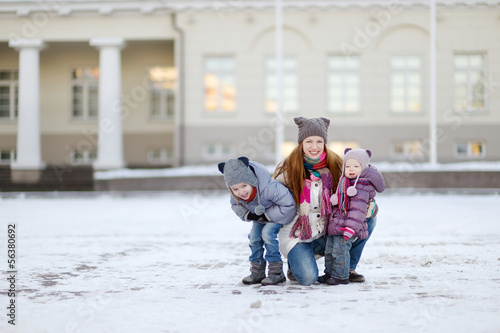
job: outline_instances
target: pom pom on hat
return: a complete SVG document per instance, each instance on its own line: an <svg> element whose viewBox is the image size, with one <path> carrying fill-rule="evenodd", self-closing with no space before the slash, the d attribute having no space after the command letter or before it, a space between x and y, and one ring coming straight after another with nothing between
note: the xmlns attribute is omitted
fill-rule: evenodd
<svg viewBox="0 0 500 333"><path fill-rule="evenodd" d="M265 207L263 205L259 204L260 205L256 206L255 210L255 214L257 215L261 215L265 213Z"/></svg>
<svg viewBox="0 0 500 333"><path fill-rule="evenodd" d="M355 186L351 186L347 188L346 193L347 195L351 197L356 195L357 194L357 190L356 190Z"/></svg>
<svg viewBox="0 0 500 333"><path fill-rule="evenodd" d="M331 196L330 201L333 207L334 206L338 205L338 198L337 193L335 193Z"/></svg>
<svg viewBox="0 0 500 333"><path fill-rule="evenodd" d="M343 164L342 169L342 174L335 194L330 199L332 205L338 205L341 210L345 211L349 205L349 197L357 196L357 191L356 186L360 177L361 173L358 174L355 181L353 185L348 186L349 182L347 178L344 173L345 171L346 161L350 159L356 159L360 164L363 171L368 168L370 160L372 155L371 150L346 148L344 152Z"/></svg>

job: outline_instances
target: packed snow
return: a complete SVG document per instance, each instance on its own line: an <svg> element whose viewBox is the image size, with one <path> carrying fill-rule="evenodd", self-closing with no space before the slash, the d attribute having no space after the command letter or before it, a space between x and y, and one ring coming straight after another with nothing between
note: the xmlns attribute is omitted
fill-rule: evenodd
<svg viewBox="0 0 500 333"><path fill-rule="evenodd" d="M68 193L58 196L44 197L16 195L0 198L0 238L3 255L0 306L3 312L0 322L1 332L317 332L500 332L500 221L498 214L500 196L496 194L483 195L384 193L377 196L380 209L376 228L366 247L357 271L366 276L366 282L337 286L315 285L306 287L290 281L278 286L243 285L240 280L249 273L247 235L251 224L239 221L229 207L229 193L223 192L169 192L114 195ZM7 269L7 229L12 224L16 224L16 309L15 326L8 324L9 288ZM324 259L318 259L318 266L323 270Z"/></svg>

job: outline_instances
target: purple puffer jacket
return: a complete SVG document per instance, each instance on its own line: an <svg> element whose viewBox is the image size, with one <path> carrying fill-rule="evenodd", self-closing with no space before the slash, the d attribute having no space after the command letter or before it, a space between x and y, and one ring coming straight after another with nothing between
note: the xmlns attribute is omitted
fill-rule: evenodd
<svg viewBox="0 0 500 333"><path fill-rule="evenodd" d="M380 193L385 190L385 183L383 178L379 171L374 166L368 165L370 166L361 173L356 186L357 194L354 196L349 198L350 202L346 212L341 212L337 206L333 207L333 211L328 222L326 229L329 236L336 235L341 235L344 233L338 229L344 227L349 227L355 231L355 236L361 239L365 239L368 235L366 219L365 217L370 199L375 197L376 191ZM355 179L350 180L350 185L354 185Z"/></svg>

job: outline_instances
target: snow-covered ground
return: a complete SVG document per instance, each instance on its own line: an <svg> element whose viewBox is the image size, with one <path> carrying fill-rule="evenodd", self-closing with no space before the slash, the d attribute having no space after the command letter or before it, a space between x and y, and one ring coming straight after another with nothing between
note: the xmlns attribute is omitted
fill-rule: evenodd
<svg viewBox="0 0 500 333"><path fill-rule="evenodd" d="M0 332L348 332L500 332L500 240L499 195L382 194L377 196L380 209L377 227L366 248L357 270L368 278L365 283L340 286L316 285L305 287L289 281L279 286L244 286L239 280L248 273L247 233L250 225L238 220L230 209L226 192L172 192L143 195L112 196L104 194L74 197L68 194L54 198L8 197L0 198L0 233L1 269L7 272L7 224L17 224L16 328L8 324L8 277L5 272L0 285ZM321 258L318 263L322 270L324 264Z"/></svg>

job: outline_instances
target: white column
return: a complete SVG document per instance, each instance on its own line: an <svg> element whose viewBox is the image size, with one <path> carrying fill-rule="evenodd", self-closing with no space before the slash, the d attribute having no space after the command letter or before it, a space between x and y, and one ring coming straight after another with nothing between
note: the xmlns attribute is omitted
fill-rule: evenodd
<svg viewBox="0 0 500 333"><path fill-rule="evenodd" d="M101 170L120 168L124 166L123 151L122 124L121 95L121 50L125 45L124 39L120 37L114 38L91 38L90 45L96 47L99 51L99 78L98 127L98 142L97 159L94 165L94 169Z"/></svg>
<svg viewBox="0 0 500 333"><path fill-rule="evenodd" d="M17 157L11 166L12 170L40 170L44 168L44 164L41 158L40 121L40 91L39 56L40 50L44 48L44 44L42 40L38 39L27 40L27 39L14 39L9 41L9 46L19 51L19 80L18 95L19 105L18 120L17 143Z"/></svg>

